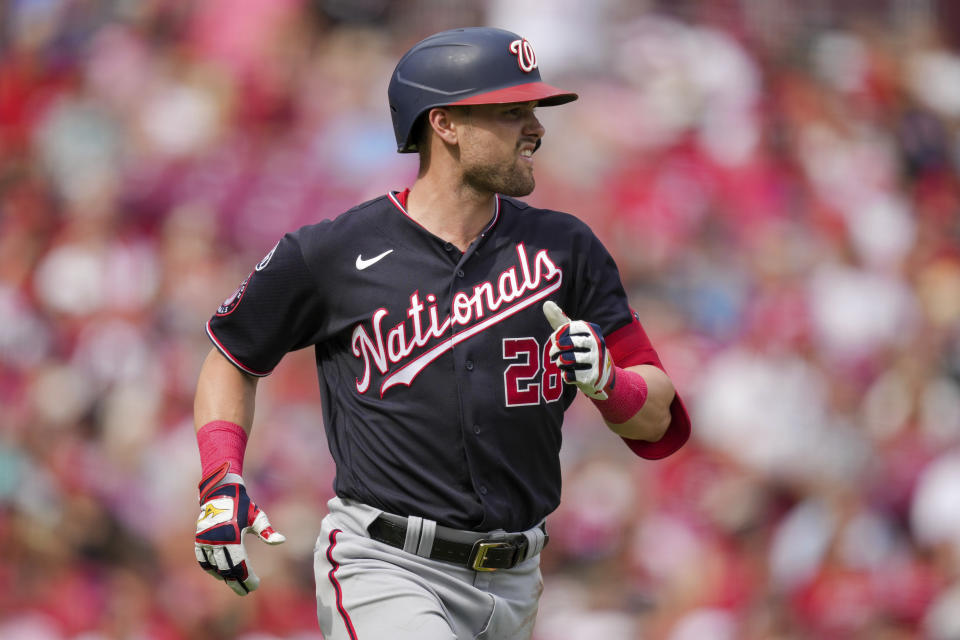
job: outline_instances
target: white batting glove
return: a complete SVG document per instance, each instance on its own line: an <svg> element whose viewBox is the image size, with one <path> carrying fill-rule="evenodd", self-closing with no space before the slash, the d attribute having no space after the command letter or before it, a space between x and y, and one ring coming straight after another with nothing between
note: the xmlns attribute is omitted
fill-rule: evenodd
<svg viewBox="0 0 960 640"><path fill-rule="evenodd" d="M248 565L246 553L242 538L244 533L252 530L263 542L275 546L285 541L286 537L273 529L267 517L247 495L243 480L238 474L227 474L228 462L200 482L201 512L196 524L195 552L198 563L208 573L218 579L224 580L233 591L242 596L258 588L260 580Z"/></svg>
<svg viewBox="0 0 960 640"><path fill-rule="evenodd" d="M543 306L543 312L554 331L549 338L550 344L549 359L557 364L565 383L575 385L589 397L599 400L606 400L608 396L606 389L613 385L615 377L613 358L607 349L603 336L598 325L580 320L571 321L556 303L547 300Z"/></svg>

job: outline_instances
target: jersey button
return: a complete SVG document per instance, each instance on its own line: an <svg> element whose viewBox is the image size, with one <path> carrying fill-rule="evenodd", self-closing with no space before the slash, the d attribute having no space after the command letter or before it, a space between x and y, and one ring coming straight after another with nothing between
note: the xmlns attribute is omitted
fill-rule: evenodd
<svg viewBox="0 0 960 640"><path fill-rule="evenodd" d="M474 433L478 435L481 433L481 427L478 425L474 425Z"/></svg>
<svg viewBox="0 0 960 640"><path fill-rule="evenodd" d="M486 486L481 486L479 487L479 491L482 495L486 495L488 492L488 490Z"/></svg>
<svg viewBox="0 0 960 640"><path fill-rule="evenodd" d="M459 269L456 274L458 276L456 277L463 278L465 274L465 273L463 269Z"/></svg>
<svg viewBox="0 0 960 640"><path fill-rule="evenodd" d="M453 244L449 242L446 242L443 246L444 250L448 251L448 252L453 250Z"/></svg>
<svg viewBox="0 0 960 640"><path fill-rule="evenodd" d="M474 364L472 360L467 360L464 365L465 367L468 371L472 371L474 368Z"/></svg>

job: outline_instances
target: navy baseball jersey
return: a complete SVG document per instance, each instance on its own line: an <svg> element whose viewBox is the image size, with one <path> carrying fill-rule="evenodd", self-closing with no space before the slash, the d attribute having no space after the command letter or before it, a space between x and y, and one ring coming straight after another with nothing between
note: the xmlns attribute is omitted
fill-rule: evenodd
<svg viewBox="0 0 960 640"><path fill-rule="evenodd" d="M217 348L242 371L255 376L268 375L287 352L312 345L315 351L327 439L337 469L335 493L395 514L421 516L458 529L522 531L536 524L558 506L561 489L559 455L563 414L575 397L577 387L563 384L559 371L547 358L550 327L542 312L543 301L553 300L571 317L599 324L618 365L661 364L627 300L614 260L587 226L572 215L534 208L514 199L498 196L491 222L465 253L429 232L405 212L406 192L392 192L338 216L285 235L208 322L207 331ZM659 442L625 441L640 456L657 459L675 451L687 438L690 422L678 396L672 407L673 422Z"/></svg>

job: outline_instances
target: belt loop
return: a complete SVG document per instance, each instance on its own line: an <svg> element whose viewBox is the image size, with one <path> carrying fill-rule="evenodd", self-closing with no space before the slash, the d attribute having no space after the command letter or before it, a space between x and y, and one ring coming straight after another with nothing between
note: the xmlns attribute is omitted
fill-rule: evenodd
<svg viewBox="0 0 960 640"><path fill-rule="evenodd" d="M409 516L407 519L407 525L405 539L403 549L404 551L412 554L416 554L419 546L423 522L423 518L416 516Z"/></svg>
<svg viewBox="0 0 960 640"><path fill-rule="evenodd" d="M527 540L528 544L524 560L534 557L541 552L545 545L546 536L544 530L539 526L522 533Z"/></svg>
<svg viewBox="0 0 960 640"><path fill-rule="evenodd" d="M434 520L422 519L422 530L420 536L419 544L416 551L416 555L429 559L433 548L437 524Z"/></svg>

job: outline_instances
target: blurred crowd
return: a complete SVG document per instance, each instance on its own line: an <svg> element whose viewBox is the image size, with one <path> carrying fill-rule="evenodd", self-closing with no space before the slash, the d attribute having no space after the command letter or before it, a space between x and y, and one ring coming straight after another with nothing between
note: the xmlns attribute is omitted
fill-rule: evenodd
<svg viewBox="0 0 960 640"><path fill-rule="evenodd" d="M399 54L428 33L456 26L487 23L521 32L534 43L545 81L579 92L579 102L539 113L547 131L537 162L535 205L569 211L585 219L614 253L634 305L693 414L694 438L680 453L658 463L636 460L602 425L590 403L574 403L564 429L564 504L547 522L552 541L542 557L546 584L535 639L960 639L960 62L945 2L892 0L887 2L460 0L9 0L0 4L0 639L318 639L311 555L334 473L325 443L311 352L292 353L261 388L245 469L251 492L289 541L277 549L246 543L263 587L243 600L196 568L192 547L199 462L192 425L192 395L199 367L209 348L203 323L284 232L413 182L417 159L396 154L386 102L386 83Z"/></svg>

